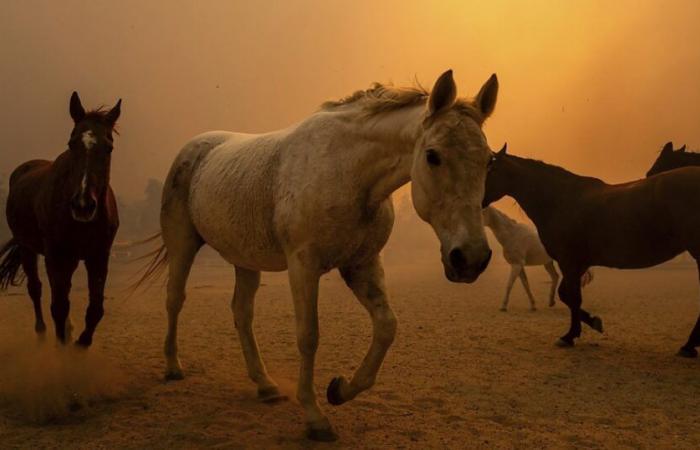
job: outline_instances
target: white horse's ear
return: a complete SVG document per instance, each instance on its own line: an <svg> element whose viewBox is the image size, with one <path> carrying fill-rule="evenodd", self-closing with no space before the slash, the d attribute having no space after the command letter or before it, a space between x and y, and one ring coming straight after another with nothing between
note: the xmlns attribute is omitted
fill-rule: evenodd
<svg viewBox="0 0 700 450"><path fill-rule="evenodd" d="M490 78L485 83L480 90L475 99L475 104L486 120L493 112L495 108L499 86L498 80L496 74L492 74Z"/></svg>
<svg viewBox="0 0 700 450"><path fill-rule="evenodd" d="M428 102L428 115L432 116L453 106L457 97L457 89L453 77L452 70L450 69L443 73L436 82L430 94Z"/></svg>
<svg viewBox="0 0 700 450"><path fill-rule="evenodd" d="M665 154L668 153L673 152L673 144L670 140L669 142L665 144L661 151L661 154Z"/></svg>

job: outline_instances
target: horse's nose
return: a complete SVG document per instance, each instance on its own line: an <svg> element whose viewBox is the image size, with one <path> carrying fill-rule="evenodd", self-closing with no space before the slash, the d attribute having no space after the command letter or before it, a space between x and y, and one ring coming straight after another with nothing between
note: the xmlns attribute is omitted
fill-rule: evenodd
<svg viewBox="0 0 700 450"><path fill-rule="evenodd" d="M458 247L451 250L448 255L449 267L445 267L447 278L451 281L473 283L487 267L490 261L493 252L486 245L485 247L472 251L467 255L464 250Z"/></svg>
<svg viewBox="0 0 700 450"><path fill-rule="evenodd" d="M70 205L72 216L79 221L90 221L94 217L97 206L97 202L93 195L81 193L77 193L71 198Z"/></svg>
<svg viewBox="0 0 700 450"><path fill-rule="evenodd" d="M466 268L467 264L467 260L463 252L460 248L455 248L449 252L449 260L451 265L453 269L460 273Z"/></svg>

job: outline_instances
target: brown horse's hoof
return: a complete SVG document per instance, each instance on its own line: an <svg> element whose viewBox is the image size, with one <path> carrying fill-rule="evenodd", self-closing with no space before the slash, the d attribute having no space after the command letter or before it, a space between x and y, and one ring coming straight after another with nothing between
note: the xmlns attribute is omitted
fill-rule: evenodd
<svg viewBox="0 0 700 450"><path fill-rule="evenodd" d="M346 384L347 382L344 377L336 377L331 380L328 386L327 391L327 399L330 404L336 406L340 405L348 401L343 398L340 391L341 385Z"/></svg>
<svg viewBox="0 0 700 450"><path fill-rule="evenodd" d="M681 357L688 358L697 358L698 354L697 350L695 348L691 348L683 347L678 351L677 355Z"/></svg>
<svg viewBox="0 0 700 450"><path fill-rule="evenodd" d="M313 426L309 426L306 434L307 438L313 441L324 442L333 442L337 440L338 436L335 432L331 427L325 428L314 428Z"/></svg>
<svg viewBox="0 0 700 450"><path fill-rule="evenodd" d="M591 320L591 328L599 332L599 333L603 333L603 323L601 318L597 316L593 316Z"/></svg>
<svg viewBox="0 0 700 450"><path fill-rule="evenodd" d="M278 386L266 387L268 388L258 389L257 393L258 397L261 402L270 404L285 401L289 398L285 395L280 393Z"/></svg>
<svg viewBox="0 0 700 450"><path fill-rule="evenodd" d="M563 348L567 348L574 347L574 343L573 339L566 337L560 337L556 342L556 346Z"/></svg>
<svg viewBox="0 0 700 450"><path fill-rule="evenodd" d="M76 346L86 349L91 346L92 342L92 338L81 335L77 341L75 343Z"/></svg>
<svg viewBox="0 0 700 450"><path fill-rule="evenodd" d="M46 327L45 323L42 322L40 323L35 324L35 332L43 337L44 336L46 331Z"/></svg>
<svg viewBox="0 0 700 450"><path fill-rule="evenodd" d="M184 379L184 375L182 371L180 370L171 369L166 371L164 378L167 381L177 381L182 380Z"/></svg>

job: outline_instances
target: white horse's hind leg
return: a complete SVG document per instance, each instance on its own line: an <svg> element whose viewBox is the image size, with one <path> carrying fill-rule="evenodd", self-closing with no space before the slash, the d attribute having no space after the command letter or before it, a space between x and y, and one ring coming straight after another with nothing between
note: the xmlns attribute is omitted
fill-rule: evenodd
<svg viewBox="0 0 700 450"><path fill-rule="evenodd" d="M313 383L315 356L318 346L319 335L317 302L320 271L309 267L296 255L290 255L288 259L288 274L291 288L295 311L297 343L300 354L300 371L298 383L297 398L305 412L308 427L307 434L310 439L321 441L335 441L337 437L328 420L321 410L317 401Z"/></svg>
<svg viewBox="0 0 700 450"><path fill-rule="evenodd" d="M168 315L168 329L164 347L164 352L166 359L166 379L177 380L183 378L183 373L177 354L177 333L178 317L185 300L185 290L186 284L194 258L202 244L201 238L197 235L194 226L190 223L189 218L181 217L179 221L162 219L163 240L167 250L169 274L167 286L167 294L166 307Z"/></svg>
<svg viewBox="0 0 700 450"><path fill-rule="evenodd" d="M331 404L338 405L352 399L363 391L368 389L373 385L384 358L395 337L397 322L394 314L389 305L384 280L384 272L378 255L370 264L359 267L341 269L341 274L358 299L369 313L373 326L373 337L369 350L349 383L344 377L337 377L330 384L327 392L328 400Z"/></svg>
<svg viewBox="0 0 700 450"><path fill-rule="evenodd" d="M502 311L506 311L508 306L509 298L515 280L522 269L522 265L518 264L511 264L511 271L507 283L506 290L504 298L502 305L500 309Z"/></svg>
<svg viewBox="0 0 700 450"><path fill-rule="evenodd" d="M558 284L559 278L560 277L554 265L554 261L551 261L544 265L544 266L550 276L551 280L551 285L549 297L549 306L552 307L555 305L555 296Z"/></svg>
<svg viewBox="0 0 700 450"><path fill-rule="evenodd" d="M522 283L529 298L531 305L531 310L534 311L536 310L535 301L534 297L530 289L529 282L527 278L526 272L524 267L523 267L520 272L519 276Z"/></svg>
<svg viewBox="0 0 700 450"><path fill-rule="evenodd" d="M246 269L237 266L235 269L236 275L234 294L231 305L234 316L234 323L237 331L247 367L249 376L258 385L258 395L263 402L271 402L287 398L281 395L277 384L269 377L264 364L260 356L258 347L252 326L254 314L254 305L255 295L260 283L260 272Z"/></svg>

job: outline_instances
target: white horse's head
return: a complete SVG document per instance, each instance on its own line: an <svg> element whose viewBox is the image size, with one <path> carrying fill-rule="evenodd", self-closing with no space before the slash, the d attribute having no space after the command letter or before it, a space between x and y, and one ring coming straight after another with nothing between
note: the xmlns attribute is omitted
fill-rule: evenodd
<svg viewBox="0 0 700 450"><path fill-rule="evenodd" d="M458 99L456 86L450 70L440 76L430 93L423 121L422 131L415 148L411 173L413 202L418 215L431 225L440 241L442 258L446 276L450 281L471 283L476 280L490 262L491 254L483 227L481 207L486 177L492 154L482 130L483 121L494 111L499 83L493 74L473 100Z"/></svg>

